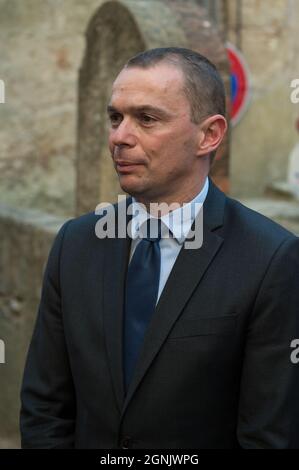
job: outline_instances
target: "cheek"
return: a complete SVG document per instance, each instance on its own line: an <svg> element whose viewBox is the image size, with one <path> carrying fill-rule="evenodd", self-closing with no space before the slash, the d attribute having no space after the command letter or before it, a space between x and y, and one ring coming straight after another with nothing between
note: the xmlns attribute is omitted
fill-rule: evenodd
<svg viewBox="0 0 299 470"><path fill-rule="evenodd" d="M160 159L163 155L172 154L175 147L175 141L174 143L175 137L171 134L167 133L151 138L143 142L144 149L149 156L155 157L155 159Z"/></svg>
<svg viewBox="0 0 299 470"><path fill-rule="evenodd" d="M111 131L109 131L108 138L108 146L111 153L112 154L114 147L113 143L112 142L112 135Z"/></svg>
<svg viewBox="0 0 299 470"><path fill-rule="evenodd" d="M190 155L190 157L192 157L196 150L196 146L197 144L195 139L190 138L185 140L184 139L182 146L183 149L186 154Z"/></svg>
<svg viewBox="0 0 299 470"><path fill-rule="evenodd" d="M160 156L162 155L164 143L160 140L162 139L152 138L148 138L144 139L140 139L139 142L140 149L143 154L147 157L148 161L148 162L151 166L156 164L156 162L160 160Z"/></svg>
<svg viewBox="0 0 299 470"><path fill-rule="evenodd" d="M194 137L189 135L191 134L188 128L185 133L183 129L177 129L174 133L174 131L161 134L158 136L147 136L147 138L140 139L139 143L140 143L143 151L147 156L149 158L151 167L155 168L171 170L171 168L176 168L182 165L183 161L190 156L190 160L194 152Z"/></svg>

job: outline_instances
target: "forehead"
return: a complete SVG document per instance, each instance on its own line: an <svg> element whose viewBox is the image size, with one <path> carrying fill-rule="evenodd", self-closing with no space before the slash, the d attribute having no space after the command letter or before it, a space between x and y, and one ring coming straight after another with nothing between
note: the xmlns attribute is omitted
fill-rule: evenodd
<svg viewBox="0 0 299 470"><path fill-rule="evenodd" d="M119 74L113 84L112 91L111 104L115 105L133 100L135 105L140 105L144 104L144 100L154 105L162 104L174 107L188 104L183 90L184 80L183 72L177 67L162 63L148 68L131 67L123 70Z"/></svg>

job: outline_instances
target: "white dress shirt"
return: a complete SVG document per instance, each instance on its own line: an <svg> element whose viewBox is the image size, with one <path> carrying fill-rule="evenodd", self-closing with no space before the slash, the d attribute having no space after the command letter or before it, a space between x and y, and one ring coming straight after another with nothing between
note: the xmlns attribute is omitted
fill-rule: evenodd
<svg viewBox="0 0 299 470"><path fill-rule="evenodd" d="M159 287L157 300L158 301L171 271L184 242L192 226L194 220L203 204L208 192L209 184L207 177L201 192L196 195L194 199L178 208L169 212L161 217L162 225L162 237L159 243L160 247L161 261ZM137 202L135 198L132 198L132 211L131 232L132 241L131 246L130 261L138 244L144 235L142 229L144 222L150 217L155 218L145 210L145 206Z"/></svg>

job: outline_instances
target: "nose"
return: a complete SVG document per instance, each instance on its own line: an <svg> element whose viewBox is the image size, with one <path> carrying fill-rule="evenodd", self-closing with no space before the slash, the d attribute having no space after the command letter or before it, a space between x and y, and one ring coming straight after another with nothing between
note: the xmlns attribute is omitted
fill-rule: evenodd
<svg viewBox="0 0 299 470"><path fill-rule="evenodd" d="M115 146L123 146L134 147L137 141L135 131L135 127L131 120L124 118L116 128L110 128L110 134L109 138L110 142L110 145Z"/></svg>

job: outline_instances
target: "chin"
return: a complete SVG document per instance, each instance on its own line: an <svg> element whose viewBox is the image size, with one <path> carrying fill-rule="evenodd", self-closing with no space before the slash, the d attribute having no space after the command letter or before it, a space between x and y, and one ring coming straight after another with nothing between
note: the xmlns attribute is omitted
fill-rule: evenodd
<svg viewBox="0 0 299 470"><path fill-rule="evenodd" d="M123 185L122 190L130 196L134 197L138 199L138 197L141 197L144 193L144 192L139 190L132 186L124 186Z"/></svg>
<svg viewBox="0 0 299 470"><path fill-rule="evenodd" d="M133 180L134 179L120 177L119 180L120 186L123 191L131 195L132 196L136 196L140 194L143 194L144 190L141 185L139 181L139 183Z"/></svg>

